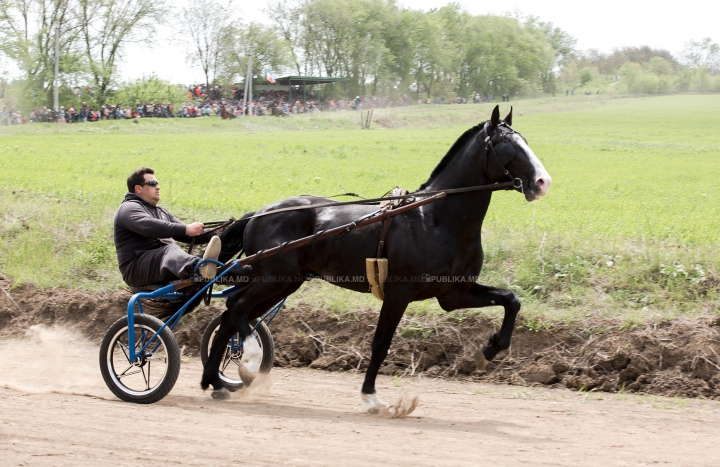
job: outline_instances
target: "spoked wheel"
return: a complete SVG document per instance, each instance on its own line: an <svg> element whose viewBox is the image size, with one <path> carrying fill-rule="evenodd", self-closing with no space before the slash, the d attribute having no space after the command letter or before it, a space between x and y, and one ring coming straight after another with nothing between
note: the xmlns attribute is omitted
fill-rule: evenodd
<svg viewBox="0 0 720 467"><path fill-rule="evenodd" d="M173 387L179 375L180 363L180 353L177 342L171 330L167 327L146 346L154 334L163 326L163 322L152 316L141 314L135 314L134 321L135 350L138 355L135 361L130 361L128 322L127 317L121 318L110 327L104 336L100 350L99 361L102 375L109 389L119 398L124 401L145 404L157 402L167 395ZM144 352L139 351L145 346Z"/></svg>
<svg viewBox="0 0 720 467"><path fill-rule="evenodd" d="M228 342L219 367L219 376L229 391L236 391L241 389L244 385L239 376L238 371L242 354L242 345L239 339L239 334L235 333ZM274 343L268 327L263 322L255 329L254 334L262 350L262 358L260 366L260 373L268 373L272 368L274 360ZM206 366L212 344L220 326L222 314L218 314L210 322L205 329L201 345L201 359L204 366ZM257 324L258 320L249 322L253 327Z"/></svg>

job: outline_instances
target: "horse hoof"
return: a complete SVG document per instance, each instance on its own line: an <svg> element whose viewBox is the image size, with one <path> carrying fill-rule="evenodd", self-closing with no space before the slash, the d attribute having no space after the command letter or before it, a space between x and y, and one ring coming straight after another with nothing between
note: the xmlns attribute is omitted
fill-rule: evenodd
<svg viewBox="0 0 720 467"><path fill-rule="evenodd" d="M487 359L485 357L482 351L482 349L479 349L474 353L473 357L478 371L483 372L485 371L489 363Z"/></svg>
<svg viewBox="0 0 720 467"><path fill-rule="evenodd" d="M240 366L238 369L238 373L241 380L242 380L243 384L245 387L249 387L255 379L255 375L254 375L244 366Z"/></svg>
<svg viewBox="0 0 720 467"><path fill-rule="evenodd" d="M262 359L262 350L258 342L254 336L250 334L243 342L243 352L238 370L238 374L245 386L249 386L256 379L259 374L260 366Z"/></svg>
<svg viewBox="0 0 720 467"><path fill-rule="evenodd" d="M379 415L382 411L387 409L387 405L375 394L367 394L361 393L361 402L363 410L372 415Z"/></svg>
<svg viewBox="0 0 720 467"><path fill-rule="evenodd" d="M228 390L224 389L219 389L221 390L215 390L211 393L211 397L216 400L226 400L230 398L230 393Z"/></svg>

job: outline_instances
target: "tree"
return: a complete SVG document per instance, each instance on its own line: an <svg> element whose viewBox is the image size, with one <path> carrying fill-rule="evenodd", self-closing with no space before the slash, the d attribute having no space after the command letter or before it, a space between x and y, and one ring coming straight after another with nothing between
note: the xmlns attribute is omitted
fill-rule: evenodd
<svg viewBox="0 0 720 467"><path fill-rule="evenodd" d="M419 96L423 92L430 98L442 74L442 70L447 67L448 59L448 54L444 53L448 49L448 45L442 41L442 24L436 14L424 14L419 11L414 11L413 29L408 33L412 34L413 50L413 56L411 72L414 80L411 85L411 90Z"/></svg>
<svg viewBox="0 0 720 467"><path fill-rule="evenodd" d="M244 79L247 69L247 52L253 48L253 67L252 72L253 76L261 76L266 67L280 74L291 67L293 63L291 56L289 44L277 36L276 29L252 22L248 24L241 24L237 26L229 26L225 29L225 33L221 39L221 47L218 62L218 74L228 81L234 81L238 78Z"/></svg>
<svg viewBox="0 0 720 467"><path fill-rule="evenodd" d="M78 38L78 27L76 15L76 4L71 0L20 0L14 1L2 0L0 4L0 51L15 63L21 71L25 80L27 97L33 105L51 105L54 74L55 42L55 29L60 28L60 72L62 76L79 70L79 55L74 47Z"/></svg>
<svg viewBox="0 0 720 467"><path fill-rule="evenodd" d="M150 102L161 102L165 104L171 103L177 106L186 99L186 91L184 87L173 85L154 76L149 77L136 80L125 84L120 87L117 92L117 98L131 106L141 103Z"/></svg>
<svg viewBox="0 0 720 467"><path fill-rule="evenodd" d="M281 0L270 7L268 12L280 31L284 40L288 43L298 74L305 75L319 74L330 76L341 76L350 78L350 92L363 93L368 80L373 82L373 88L376 88L385 69L387 50L383 34L388 20L387 15L400 10L392 3L386 0L302 0L291 7L286 0Z"/></svg>
<svg viewBox="0 0 720 467"><path fill-rule="evenodd" d="M544 92L550 92L555 91L555 80L557 70L575 57L576 53L575 47L577 43L577 40L558 27L555 27L552 22L543 22L536 18L530 17L526 22L526 27L531 28L536 27L542 31L554 55L554 60L552 60L547 68L541 75L541 80Z"/></svg>
<svg viewBox="0 0 720 467"><path fill-rule="evenodd" d="M189 60L202 68L207 86L215 79L221 67L221 56L223 49L223 40L229 38L229 28L233 20L230 7L231 1L226 5L222 5L212 0L192 0L189 7L184 9L181 23L182 29L189 34L188 43L192 50L188 56Z"/></svg>
<svg viewBox="0 0 720 467"><path fill-rule="evenodd" d="M150 42L154 33L154 24L161 19L165 11L163 0L79 0L79 13L81 32L85 55L94 87L94 96L98 104L104 104L107 98L116 73L116 62L122 57L124 45L129 42Z"/></svg>
<svg viewBox="0 0 720 467"><path fill-rule="evenodd" d="M720 45L713 42L711 38L707 37L701 41L688 41L682 55L684 64L691 68L705 69L713 74L720 72Z"/></svg>
<svg viewBox="0 0 720 467"><path fill-rule="evenodd" d="M289 6L287 0L280 0L270 4L266 11L280 32L281 37L287 44L297 75L302 75L302 65L303 59L301 42L303 38L300 18L302 13L300 7L295 7Z"/></svg>
<svg viewBox="0 0 720 467"><path fill-rule="evenodd" d="M412 81L413 49L412 35L409 33L413 28L414 15L409 10L399 8L394 2L382 3L376 1L374 5L380 26L381 36L384 46L384 55L381 65L373 78L373 93L382 92L393 97L397 97L407 91Z"/></svg>

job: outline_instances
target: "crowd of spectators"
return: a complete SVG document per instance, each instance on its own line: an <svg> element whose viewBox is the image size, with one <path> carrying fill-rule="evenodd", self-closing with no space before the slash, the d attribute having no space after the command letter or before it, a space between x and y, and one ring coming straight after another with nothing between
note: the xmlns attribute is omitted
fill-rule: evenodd
<svg viewBox="0 0 720 467"><path fill-rule="evenodd" d="M20 112L12 108L8 109L7 107L3 107L0 111L0 124L5 126L10 125L22 124L27 122L26 118L22 116Z"/></svg>
<svg viewBox="0 0 720 467"><path fill-rule="evenodd" d="M244 91L233 86L230 92L231 98L214 98L221 93L223 89L216 87L212 89L210 96L205 94L206 88L201 85L189 86L188 93L189 101L185 103L179 113L182 117L205 116L213 116L218 115L224 118L233 118L244 115L267 116L267 115L282 116L294 115L306 113L371 109L410 105L411 101L407 96L397 99L392 99L388 97L366 96L358 96L354 99L321 99L312 91L303 96L302 91L296 91L294 97L287 91L262 91L252 95L252 102L246 102L242 99Z"/></svg>
<svg viewBox="0 0 720 467"><path fill-rule="evenodd" d="M313 91L308 90L304 95L302 90L296 88L292 94L288 91L261 91L252 95L252 102L245 102L243 98L244 90L234 85L226 92L221 85L206 86L202 83L187 86L187 101L181 105L159 102L142 102L132 105L125 105L120 102L114 105L109 103L94 110L84 102L80 106L62 107L56 112L46 107L33 109L29 116L29 122L49 122L82 123L103 120L151 118L185 118L208 117L236 118L244 115L265 116L287 116L307 113L378 109L424 103L441 104L443 100L414 100L405 95L399 98L376 96L357 96L353 99L322 99ZM20 112L4 108L0 113L0 122L5 125L23 123L28 121ZM492 100L494 96L482 97L475 95L472 102ZM459 98L453 102L466 103L465 99Z"/></svg>

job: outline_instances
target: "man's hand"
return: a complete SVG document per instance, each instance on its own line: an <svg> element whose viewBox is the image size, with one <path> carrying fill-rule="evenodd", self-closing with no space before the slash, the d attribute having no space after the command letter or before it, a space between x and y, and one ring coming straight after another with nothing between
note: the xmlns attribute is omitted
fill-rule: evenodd
<svg viewBox="0 0 720 467"><path fill-rule="evenodd" d="M191 237L200 235L204 233L204 227L203 223L199 222L195 222L190 224L186 225L186 235Z"/></svg>

